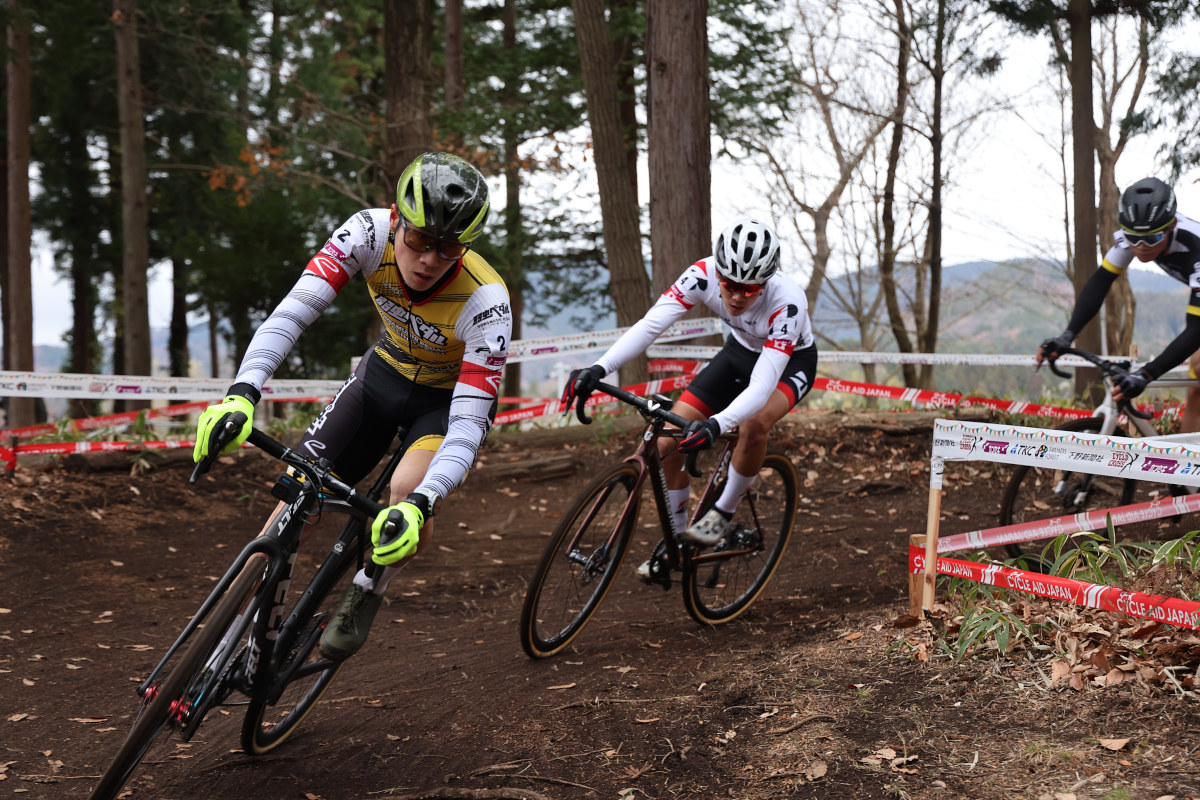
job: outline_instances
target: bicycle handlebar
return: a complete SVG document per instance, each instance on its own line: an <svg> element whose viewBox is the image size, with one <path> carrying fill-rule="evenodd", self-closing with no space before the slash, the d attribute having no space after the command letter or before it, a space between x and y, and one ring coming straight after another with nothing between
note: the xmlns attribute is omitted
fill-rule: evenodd
<svg viewBox="0 0 1200 800"><path fill-rule="evenodd" d="M1060 355L1074 355L1090 363L1101 371L1103 375L1115 384L1119 384L1122 379L1129 375L1129 362L1115 362L1104 359L1089 352L1073 347L1067 347ZM1117 403L1118 409L1122 412L1144 420L1152 419L1153 415L1136 408L1129 400L1122 400ZM1062 378L1072 378L1071 374L1061 370L1056 366L1055 361L1047 359L1046 363L1051 372Z"/></svg>
<svg viewBox="0 0 1200 800"><path fill-rule="evenodd" d="M246 441L262 450L270 456L302 472L315 486L344 501L353 509L372 519L382 511L384 507L337 478L332 471L332 465L310 459L296 452L261 430L253 427ZM241 412L232 412L210 441L209 455L195 466L189 482L194 484L198 478L208 472L225 447L236 435L247 419ZM396 526L390 517L388 524L384 526L383 536L390 536Z"/></svg>
<svg viewBox="0 0 1200 800"><path fill-rule="evenodd" d="M646 398L628 391L620 387L599 382L594 389L598 392L603 392L638 409L641 414L649 419L654 418L670 424L682 430L690 421L670 411L652 398ZM693 477L700 477L704 474L696 465L698 451L685 454L685 469ZM585 412L585 399L581 398L577 401L575 409L578 419L584 424L590 424L592 420Z"/></svg>

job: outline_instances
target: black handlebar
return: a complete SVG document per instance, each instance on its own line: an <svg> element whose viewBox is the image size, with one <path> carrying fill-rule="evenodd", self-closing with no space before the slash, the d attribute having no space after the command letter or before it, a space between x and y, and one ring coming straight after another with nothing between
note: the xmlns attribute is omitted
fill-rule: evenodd
<svg viewBox="0 0 1200 800"><path fill-rule="evenodd" d="M270 456L303 473L314 491L322 489L332 496L344 500L350 507L366 516L370 521L385 508L358 491L354 487L339 480L333 473L331 464L323 460L315 461L296 452L261 430L253 428L246 441L262 450ZM240 412L232 412L219 424L210 437L209 455L195 466L189 482L195 484L199 477L208 472L227 444L234 439L246 421L246 416ZM382 532L384 536L391 536L397 526L389 516L389 522Z"/></svg>
<svg viewBox="0 0 1200 800"><path fill-rule="evenodd" d="M1068 347L1063 350L1060 355L1071 355L1076 356L1090 363L1102 372L1112 383L1117 384L1129 375L1130 361L1110 361L1083 350L1073 347ZM1150 413L1144 412L1137 408L1128 400L1120 400L1117 404L1119 411L1144 420L1150 420L1154 416ZM1061 370L1055 364L1055 360L1046 359L1045 363L1056 376L1069 379L1073 376L1069 373Z"/></svg>
<svg viewBox="0 0 1200 800"><path fill-rule="evenodd" d="M683 430L690 421L672 412L653 397L648 398L637 395L617 386L604 383L597 383L594 391L606 393L619 400L635 407L646 419L657 419ZM692 451L685 455L685 469L693 477L700 477L704 474L696 465L698 451ZM575 408L576 416L583 424L590 424L592 420L585 412L586 398L577 398Z"/></svg>

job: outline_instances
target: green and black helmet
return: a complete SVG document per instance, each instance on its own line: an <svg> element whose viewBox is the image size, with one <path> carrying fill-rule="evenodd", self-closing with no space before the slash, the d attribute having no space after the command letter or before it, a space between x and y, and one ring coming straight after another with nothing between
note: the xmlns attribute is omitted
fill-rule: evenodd
<svg viewBox="0 0 1200 800"><path fill-rule="evenodd" d="M412 226L420 228L436 238L455 241L468 244L478 237L486 223L490 209L488 188L482 174L466 160L450 153L425 153L412 161L403 172L397 184L397 205L400 213Z"/></svg>

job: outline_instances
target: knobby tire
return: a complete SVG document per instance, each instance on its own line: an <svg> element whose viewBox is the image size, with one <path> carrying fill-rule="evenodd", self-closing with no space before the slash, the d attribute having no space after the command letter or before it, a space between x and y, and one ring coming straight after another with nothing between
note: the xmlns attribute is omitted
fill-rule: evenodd
<svg viewBox="0 0 1200 800"><path fill-rule="evenodd" d="M521 646L529 657L537 659L550 657L565 649L584 627L605 597L622 563L637 516L637 497L631 513L620 523L620 516L638 479L639 469L631 463L615 464L598 476L581 492L555 529L528 588L520 619ZM574 560L567 551L572 542L576 542ZM591 560L591 564L578 563Z"/></svg>
<svg viewBox="0 0 1200 800"><path fill-rule="evenodd" d="M155 741L168 726L173 703L186 697L225 634L257 589L262 579L266 556L258 553L251 558L204 621L203 626L193 633L191 639L174 658L174 663L169 672L153 689L157 690L151 700L145 702L128 736L91 795L91 800L115 800Z"/></svg>
<svg viewBox="0 0 1200 800"><path fill-rule="evenodd" d="M353 554L348 550L342 557L343 563L337 576L320 599L310 598L304 602L313 609L292 624L299 630L281 630L277 641L287 647L287 653L276 655L278 666L274 671L277 675L284 673L298 661L311 671L306 674L293 676L273 703L263 694L251 697L241 732L241 743L244 750L250 755L262 755L274 749L291 735L325 693L345 662L322 659L319 650L319 640L327 624L334 616L352 576ZM364 526L363 520L353 519L347 525Z"/></svg>
<svg viewBox="0 0 1200 800"><path fill-rule="evenodd" d="M713 626L731 621L747 609L763 591L776 570L789 541L796 518L799 480L795 468L787 457L778 453L768 453L753 486L739 504L732 521L738 524L738 531L712 549L693 551L682 577L685 607L690 615L701 624ZM716 500L721 490L719 485L710 498Z"/></svg>

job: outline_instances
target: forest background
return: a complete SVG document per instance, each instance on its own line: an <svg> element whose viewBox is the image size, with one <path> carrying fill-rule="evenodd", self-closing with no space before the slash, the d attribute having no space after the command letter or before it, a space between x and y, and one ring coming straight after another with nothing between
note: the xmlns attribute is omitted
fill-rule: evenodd
<svg viewBox="0 0 1200 800"><path fill-rule="evenodd" d="M1200 53L1188 50L1200 12L1184 0L708 0L505 0L501 2L223 0L201 4L147 0L10 2L2 10L6 31L4 245L0 250L4 370L229 375L252 334L336 225L362 207L389 204L400 169L415 155L433 149L457 151L489 176L495 210L480 252L503 273L512 295L517 337L633 323L687 263L711 253L714 230L745 212L768 216L786 239L787 270L806 288L821 349L983 352L1027 352L1060 329L1077 287L1094 269L1114 230L1118 188L1150 172L1178 183L1185 213L1200 155L1200 108L1191 100L1200 82ZM1124 354L1135 341L1148 356L1182 325L1185 289L1163 278L1132 291L1122 279L1082 345ZM378 332L370 304L352 288L301 339L277 376L340 378ZM862 365L838 376L995 394L1043 392L1048 388L1012 371ZM54 311L65 334L61 350L35 363L32 289L51 269L70 285L69 307ZM947 232L989 228L1026 247L1028 256L944 268ZM150 274L169 287L167 325L158 360L150 324ZM1005 75L1015 60L1043 76L1036 90L1015 95ZM1013 124L1037 134L1037 152L1002 155ZM516 363L507 369L505 395L535 389ZM1013 229L996 214L997 199L1033 218ZM11 423L33 420L35 404L10 398ZM94 414L95 403L78 403L69 413Z"/></svg>

